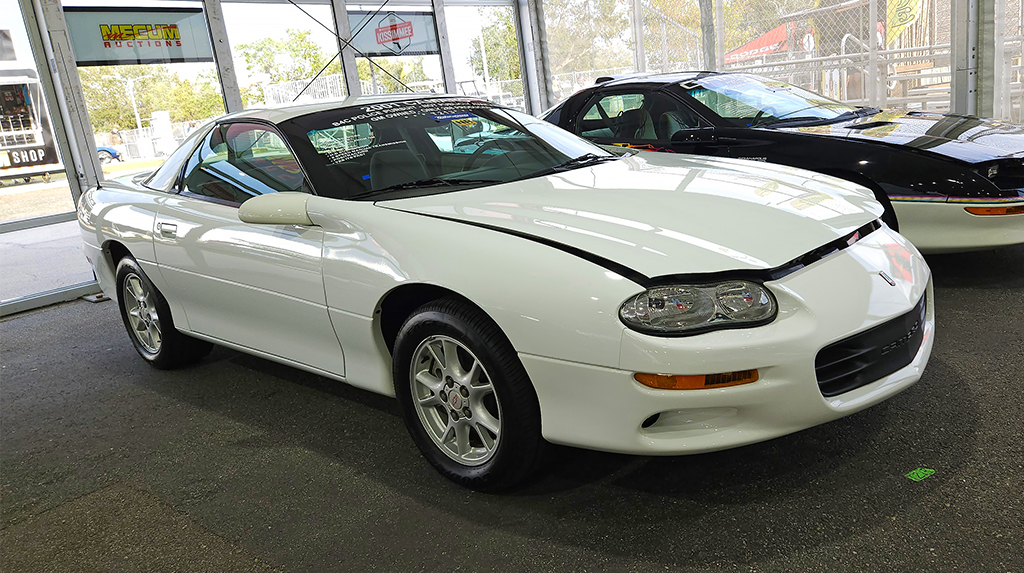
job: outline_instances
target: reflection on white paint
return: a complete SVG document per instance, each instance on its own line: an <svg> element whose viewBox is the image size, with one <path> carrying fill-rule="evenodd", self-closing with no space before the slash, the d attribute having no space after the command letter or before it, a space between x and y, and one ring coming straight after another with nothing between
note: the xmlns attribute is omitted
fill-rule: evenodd
<svg viewBox="0 0 1024 573"><path fill-rule="evenodd" d="M275 234L263 233L244 228L234 227L218 227L203 233L195 242L200 245L206 245L218 243L230 246L236 245L240 247L289 256L297 256L309 259L319 259L321 254L321 243L318 237L316 242L304 240L297 233L289 237Z"/></svg>
<svg viewBox="0 0 1024 573"><path fill-rule="evenodd" d="M661 229L657 234L695 246L711 251L717 252L729 257L739 262L754 266L765 268L772 266L757 258L716 243L671 230L667 229Z"/></svg>

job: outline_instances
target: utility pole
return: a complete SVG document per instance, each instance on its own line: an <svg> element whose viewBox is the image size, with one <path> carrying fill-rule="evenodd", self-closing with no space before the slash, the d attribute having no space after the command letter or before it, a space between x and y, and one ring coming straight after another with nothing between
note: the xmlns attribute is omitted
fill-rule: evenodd
<svg viewBox="0 0 1024 573"><path fill-rule="evenodd" d="M715 26L715 11L712 0L698 0L700 16L702 55L702 63L704 71L711 71L715 70L716 64L715 49L716 45Z"/></svg>
<svg viewBox="0 0 1024 573"><path fill-rule="evenodd" d="M114 79L125 82L126 86L126 90L131 101L137 129L141 130L142 126L135 95L135 83L139 80L152 77L152 75L145 75L132 78L124 78L119 75L105 75L104 78Z"/></svg>
<svg viewBox="0 0 1024 573"><path fill-rule="evenodd" d="M483 27L481 27L479 37L482 60L486 97L489 97L491 93L491 85L488 67L488 64L484 36Z"/></svg>

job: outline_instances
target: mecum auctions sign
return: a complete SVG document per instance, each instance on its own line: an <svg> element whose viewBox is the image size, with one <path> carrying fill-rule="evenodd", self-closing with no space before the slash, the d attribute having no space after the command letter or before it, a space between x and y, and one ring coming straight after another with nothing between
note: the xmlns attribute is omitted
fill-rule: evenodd
<svg viewBox="0 0 1024 573"><path fill-rule="evenodd" d="M82 66L166 63L195 62L213 62L213 54L205 19L201 8L140 8L64 7L65 16L77 65Z"/></svg>

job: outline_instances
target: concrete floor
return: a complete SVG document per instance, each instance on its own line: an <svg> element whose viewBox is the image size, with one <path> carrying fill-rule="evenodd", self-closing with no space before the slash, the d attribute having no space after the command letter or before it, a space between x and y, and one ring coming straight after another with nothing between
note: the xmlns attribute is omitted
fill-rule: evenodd
<svg viewBox="0 0 1024 573"><path fill-rule="evenodd" d="M885 403L845 419L762 444L719 453L677 458L641 458L562 449L547 474L526 488L507 495L478 494L455 487L438 476L415 451L391 400L219 347L199 366L169 373L149 369L130 348L114 303L73 302L0 321L2 380L0 463L0 571L326 571L330 570L451 571L1024 571L1024 247L977 254L933 257L939 329L931 364L920 383ZM919 466L936 472L918 483L903 476Z"/></svg>

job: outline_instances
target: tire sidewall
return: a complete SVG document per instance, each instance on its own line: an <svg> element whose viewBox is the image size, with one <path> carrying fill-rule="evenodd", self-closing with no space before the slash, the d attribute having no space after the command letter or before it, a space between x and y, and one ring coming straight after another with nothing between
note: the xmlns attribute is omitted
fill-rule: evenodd
<svg viewBox="0 0 1024 573"><path fill-rule="evenodd" d="M516 453L531 446L530 441L534 433L539 434L539 428L525 427L520 410L531 405L517 403L515 391L509 379L509 373L499 367L500 361L495 349L481 340L480 333L460 318L440 310L427 310L411 316L400 330L394 349L393 364L393 376L396 395L402 415L411 436L427 460L444 475L462 485L479 489L487 489L501 484L502 476L515 473ZM489 460L477 466L466 466L452 459L437 446L428 434L414 406L410 384L410 367L414 352L424 340L432 335L444 335L457 340L468 347L485 368L501 406L501 434L497 449Z"/></svg>

